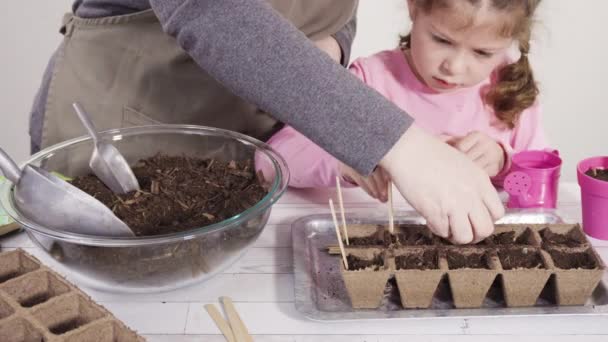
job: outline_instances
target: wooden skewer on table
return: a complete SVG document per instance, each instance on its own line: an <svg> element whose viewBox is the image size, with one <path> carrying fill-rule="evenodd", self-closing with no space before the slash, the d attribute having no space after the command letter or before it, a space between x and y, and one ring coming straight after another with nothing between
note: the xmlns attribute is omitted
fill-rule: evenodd
<svg viewBox="0 0 608 342"><path fill-rule="evenodd" d="M246 327L236 309L231 298L223 296L219 298L224 308L228 321L224 319L217 308L212 304L208 304L204 306L207 311L228 342L253 342L253 338L249 333Z"/></svg>
<svg viewBox="0 0 608 342"><path fill-rule="evenodd" d="M221 315L218 309L212 304L208 304L204 306L207 311L228 342L236 342L234 335L231 328Z"/></svg>
<svg viewBox="0 0 608 342"><path fill-rule="evenodd" d="M236 309L230 297L220 297L220 300L224 306L232 331L235 337L236 342L253 342L253 340Z"/></svg>

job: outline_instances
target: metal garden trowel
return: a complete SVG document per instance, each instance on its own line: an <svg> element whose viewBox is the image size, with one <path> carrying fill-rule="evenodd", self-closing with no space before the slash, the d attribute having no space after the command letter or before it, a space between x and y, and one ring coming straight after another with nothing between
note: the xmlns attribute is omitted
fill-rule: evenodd
<svg viewBox="0 0 608 342"><path fill-rule="evenodd" d="M103 236L126 237L135 235L124 222L114 215L112 211L93 197L65 181L45 170L32 165L25 165L22 171L13 160L0 148L0 167L5 177L14 184L14 196L17 208L28 218L43 226L57 230L63 230L75 233Z"/></svg>
<svg viewBox="0 0 608 342"><path fill-rule="evenodd" d="M140 189L139 184L128 163L116 147L100 138L88 114L82 109L78 103L73 103L73 107L77 113L80 119L92 138L94 143L94 150L89 165L95 175L109 188L115 193L121 194Z"/></svg>

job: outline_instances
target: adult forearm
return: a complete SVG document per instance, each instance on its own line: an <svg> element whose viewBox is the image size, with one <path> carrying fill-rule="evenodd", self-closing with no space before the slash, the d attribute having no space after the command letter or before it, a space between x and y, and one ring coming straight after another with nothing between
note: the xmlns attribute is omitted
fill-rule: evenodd
<svg viewBox="0 0 608 342"><path fill-rule="evenodd" d="M152 0L151 4L166 32L175 37L184 50L204 69L233 92L294 127L337 158L364 174L369 173L409 126L413 120L399 109L360 81L318 49L305 36L279 15L262 0L190 0Z"/></svg>

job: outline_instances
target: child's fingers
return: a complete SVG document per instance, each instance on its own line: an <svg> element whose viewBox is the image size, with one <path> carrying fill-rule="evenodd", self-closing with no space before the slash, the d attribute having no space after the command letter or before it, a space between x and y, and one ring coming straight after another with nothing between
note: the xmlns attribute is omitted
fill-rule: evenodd
<svg viewBox="0 0 608 342"><path fill-rule="evenodd" d="M361 177L360 181L360 185L363 189L365 191L372 197L381 201L386 202L387 196L386 186L382 187L382 178L379 172L375 172L368 177Z"/></svg>
<svg viewBox="0 0 608 342"><path fill-rule="evenodd" d="M380 201L385 202L388 200L387 186L383 176L378 170L378 172L374 172L371 176L375 189L379 196Z"/></svg>
<svg viewBox="0 0 608 342"><path fill-rule="evenodd" d="M363 190L367 192L370 196L377 199L379 196L377 192L376 188L371 178L369 177L361 177L360 181L360 185Z"/></svg>
<svg viewBox="0 0 608 342"><path fill-rule="evenodd" d="M382 168L381 171L385 182L388 183L392 181L391 178L390 174L387 171Z"/></svg>
<svg viewBox="0 0 608 342"><path fill-rule="evenodd" d="M382 178L382 170L383 169L379 168L372 173L369 177L365 177L361 175L348 166L345 165L341 167L341 175L346 179L351 179L353 183L357 185L363 189L370 197L381 200L387 197L386 190L379 187L380 182L377 180Z"/></svg>
<svg viewBox="0 0 608 342"><path fill-rule="evenodd" d="M466 154L467 153L477 144L479 137L477 134L469 134L463 138L453 144L453 146L459 150L460 151Z"/></svg>
<svg viewBox="0 0 608 342"><path fill-rule="evenodd" d="M474 163L484 170L490 177L494 176L500 171L496 161L492 160L492 159L489 155L485 154L484 154L475 159L474 158Z"/></svg>
<svg viewBox="0 0 608 342"><path fill-rule="evenodd" d="M473 146L465 153L473 162L478 163L483 160L486 156L487 155L486 150L483 145L480 144L476 144Z"/></svg>
<svg viewBox="0 0 608 342"><path fill-rule="evenodd" d="M437 138L446 143L450 144L454 143L456 138L453 136L446 134L441 134L437 136Z"/></svg>
<svg viewBox="0 0 608 342"><path fill-rule="evenodd" d="M493 177L497 175L501 170L500 166L494 163L488 163L484 168L490 177Z"/></svg>

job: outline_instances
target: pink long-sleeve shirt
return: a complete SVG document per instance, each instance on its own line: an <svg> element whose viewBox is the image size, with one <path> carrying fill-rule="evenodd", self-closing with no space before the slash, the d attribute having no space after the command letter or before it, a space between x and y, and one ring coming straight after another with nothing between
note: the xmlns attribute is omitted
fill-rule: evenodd
<svg viewBox="0 0 608 342"><path fill-rule="evenodd" d="M510 129L500 123L489 106L484 103L481 94L482 88L491 82L490 78L476 86L447 93L437 93L419 81L413 72L400 49L395 49L381 52L366 58L357 59L350 67L351 72L369 86L377 91L413 117L417 125L436 135L446 135L460 137L474 131L480 131L495 139L503 148L507 155L505 167L493 180L495 184L499 185L510 167L510 156L516 151L547 148L544 132L541 123L541 111L538 102L523 112L514 129ZM287 126L274 135L268 142L286 161L291 173L290 186L303 188L312 187L326 187L335 186L335 178L339 175L338 160L291 127ZM341 182L346 186L351 185L346 182Z"/></svg>

